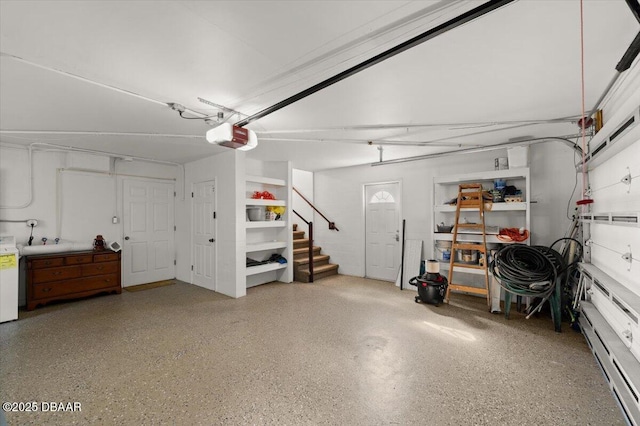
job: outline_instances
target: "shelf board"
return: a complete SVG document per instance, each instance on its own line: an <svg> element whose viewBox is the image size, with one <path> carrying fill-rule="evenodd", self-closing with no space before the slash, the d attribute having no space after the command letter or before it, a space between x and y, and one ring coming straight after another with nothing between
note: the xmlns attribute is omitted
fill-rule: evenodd
<svg viewBox="0 0 640 426"><path fill-rule="evenodd" d="M459 266L454 266L454 271L456 272L473 274L478 275L483 275L485 274L484 269L467 268ZM440 270L445 271L448 273L449 269L449 262L441 262L440 260ZM489 271L488 274L490 278L492 275ZM472 266L479 266L476 264Z"/></svg>
<svg viewBox="0 0 640 426"><path fill-rule="evenodd" d="M273 271L286 268L288 264L272 263L261 265L256 266L246 267L246 276L253 275Z"/></svg>
<svg viewBox="0 0 640 426"><path fill-rule="evenodd" d="M524 179L529 177L529 168L525 167L526 168L518 168L502 170L481 172L467 174L455 176L435 177L433 182L436 184L448 184L469 183L473 183L485 181L490 181L496 179Z"/></svg>
<svg viewBox="0 0 640 426"><path fill-rule="evenodd" d="M278 220L279 221L247 221L246 223L246 227L247 229L260 228L274 228L283 227L287 224L285 223L287 222Z"/></svg>
<svg viewBox="0 0 640 426"><path fill-rule="evenodd" d="M527 202L502 202L500 203L485 203L485 212L500 211L527 211ZM456 212L456 205L437 205L433 207L435 212ZM477 209L467 208L462 208L461 211L477 211Z"/></svg>
<svg viewBox="0 0 640 426"><path fill-rule="evenodd" d="M275 200L261 199L257 199L247 198L246 201L246 205L249 206L286 206L286 201L284 200Z"/></svg>
<svg viewBox="0 0 640 426"><path fill-rule="evenodd" d="M254 252L267 250L271 250L283 248L287 247L287 243L283 241L267 241L269 242L251 243L246 244L246 252Z"/></svg>
<svg viewBox="0 0 640 426"><path fill-rule="evenodd" d="M271 178L259 176L249 175L245 177L247 182L263 184L277 186L286 186L286 184L285 180L281 179Z"/></svg>

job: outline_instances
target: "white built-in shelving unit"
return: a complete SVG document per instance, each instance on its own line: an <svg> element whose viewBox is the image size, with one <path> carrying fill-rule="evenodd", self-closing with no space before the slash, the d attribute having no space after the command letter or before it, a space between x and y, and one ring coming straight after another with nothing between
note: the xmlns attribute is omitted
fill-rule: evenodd
<svg viewBox="0 0 640 426"><path fill-rule="evenodd" d="M246 267L245 272L247 288L274 281L290 282L293 280L292 259L292 228L290 224L291 184L291 167L289 162L276 162L268 165L266 161L263 171L268 176L254 175L246 175L246 193L245 208L257 207L265 209L269 206L285 206L285 213L277 220L270 220L250 221L247 213L245 226L246 238L245 249L246 257L259 261L268 260L272 254L278 254L287 259L287 263L270 263ZM256 191L267 191L275 196L276 200L260 199L255 199L250 196Z"/></svg>

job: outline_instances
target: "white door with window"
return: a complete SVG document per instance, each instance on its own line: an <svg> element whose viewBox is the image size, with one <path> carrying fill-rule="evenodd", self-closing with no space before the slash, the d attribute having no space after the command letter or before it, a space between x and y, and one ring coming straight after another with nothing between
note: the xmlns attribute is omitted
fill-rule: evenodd
<svg viewBox="0 0 640 426"><path fill-rule="evenodd" d="M391 182L389 183L365 185L365 254L366 258L365 265L365 277L395 282L400 268L401 246L400 237L400 182Z"/></svg>
<svg viewBox="0 0 640 426"><path fill-rule="evenodd" d="M123 220L124 224L123 265L123 287L171 279L175 278L174 223L174 184L162 181L135 179L124 179L123 186Z"/></svg>
<svg viewBox="0 0 640 426"><path fill-rule="evenodd" d="M216 214L215 181L207 181L194 184L193 189L192 207L193 215L193 233L192 237L193 245L192 249L193 265L193 284L215 291L216 240L215 217Z"/></svg>

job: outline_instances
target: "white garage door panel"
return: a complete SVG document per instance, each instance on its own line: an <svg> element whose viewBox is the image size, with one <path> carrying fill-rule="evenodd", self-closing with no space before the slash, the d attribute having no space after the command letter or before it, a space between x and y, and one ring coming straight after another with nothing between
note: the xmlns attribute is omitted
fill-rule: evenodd
<svg viewBox="0 0 640 426"><path fill-rule="evenodd" d="M591 247L592 263L606 273L632 291L640 296L640 269L637 261L631 264L622 258L622 254L631 251L633 255L633 247L640 247L640 228L636 227L607 225L601 224L593 224L591 227L591 238L594 243Z"/></svg>
<svg viewBox="0 0 640 426"><path fill-rule="evenodd" d="M594 205L592 211L596 212L603 211L616 211L620 212L631 211L640 211L640 169L640 141L620 153L589 173L589 179L593 192ZM622 178L630 172L631 177L637 177L631 181L631 185L626 185L621 182Z"/></svg>
<svg viewBox="0 0 640 426"><path fill-rule="evenodd" d="M630 340L624 337L623 331L629 330L630 326L628 319L617 307L612 304L608 296L604 293L596 286L594 285L591 297L594 305L616 332L628 348L631 344Z"/></svg>

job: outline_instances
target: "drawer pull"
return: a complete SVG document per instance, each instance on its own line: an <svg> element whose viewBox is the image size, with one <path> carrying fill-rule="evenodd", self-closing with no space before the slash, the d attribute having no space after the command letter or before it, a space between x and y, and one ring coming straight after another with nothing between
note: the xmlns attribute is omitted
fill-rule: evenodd
<svg viewBox="0 0 640 426"><path fill-rule="evenodd" d="M63 272L60 271L56 271L51 274L55 275L59 275Z"/></svg>
<svg viewBox="0 0 640 426"><path fill-rule="evenodd" d="M42 291L44 293L51 291L51 288L43 288Z"/></svg>
<svg viewBox="0 0 640 426"><path fill-rule="evenodd" d="M51 265L52 262L51 261L47 261L43 263L46 265Z"/></svg>
<svg viewBox="0 0 640 426"><path fill-rule="evenodd" d="M99 270L103 270L105 268L102 266L100 266L95 269Z"/></svg>

